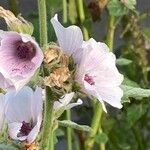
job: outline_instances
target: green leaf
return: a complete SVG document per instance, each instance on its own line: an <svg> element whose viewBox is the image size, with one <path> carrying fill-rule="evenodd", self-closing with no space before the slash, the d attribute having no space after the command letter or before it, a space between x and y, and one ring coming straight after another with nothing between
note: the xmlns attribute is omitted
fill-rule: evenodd
<svg viewBox="0 0 150 150"><path fill-rule="evenodd" d="M122 3L129 9L134 10L135 9L136 1L137 0L122 0Z"/></svg>
<svg viewBox="0 0 150 150"><path fill-rule="evenodd" d="M95 138L95 142L98 144L104 143L104 144L108 141L108 137L107 134L103 133L100 133L96 135Z"/></svg>
<svg viewBox="0 0 150 150"><path fill-rule="evenodd" d="M121 1L117 0L110 0L108 3L107 7L109 11L110 14L117 17L122 16L128 13L128 8L126 7L125 6Z"/></svg>
<svg viewBox="0 0 150 150"><path fill-rule="evenodd" d="M64 120L62 121L58 121L58 124L61 126L66 127L70 127L74 129L79 130L90 132L91 132L92 128L91 128L88 126L84 125L80 125L76 123L69 120Z"/></svg>
<svg viewBox="0 0 150 150"><path fill-rule="evenodd" d="M131 128L136 122L137 121L146 113L149 106L148 104L138 104L140 105L135 104L127 108L127 117L126 118L127 124L126 124L128 128Z"/></svg>
<svg viewBox="0 0 150 150"><path fill-rule="evenodd" d="M139 87L135 87L126 85L121 85L121 87L123 91L124 95L123 94L122 102L130 102L129 98L134 98L140 100L143 98L150 97L150 89L143 89Z"/></svg>
<svg viewBox="0 0 150 150"><path fill-rule="evenodd" d="M143 29L143 33L146 38L150 40L150 27L146 27Z"/></svg>
<svg viewBox="0 0 150 150"><path fill-rule="evenodd" d="M19 150L19 148L15 147L10 144L5 145L7 144L0 144L0 150Z"/></svg>
<svg viewBox="0 0 150 150"><path fill-rule="evenodd" d="M124 58L120 58L116 60L116 64L120 66L123 66L128 65L132 63L132 60Z"/></svg>

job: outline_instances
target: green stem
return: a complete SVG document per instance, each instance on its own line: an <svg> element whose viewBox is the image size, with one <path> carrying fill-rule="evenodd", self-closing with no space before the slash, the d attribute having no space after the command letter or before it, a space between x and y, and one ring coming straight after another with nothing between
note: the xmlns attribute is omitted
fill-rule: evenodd
<svg viewBox="0 0 150 150"><path fill-rule="evenodd" d="M46 7L46 0L38 0L38 5L39 17L39 21L40 35L40 43L44 50L46 47L48 42L47 37L47 22Z"/></svg>
<svg viewBox="0 0 150 150"><path fill-rule="evenodd" d="M108 29L107 33L106 42L107 44L110 49L111 52L113 49L113 48L114 34L116 26L115 21L115 16L109 15L108 18L108 28L106 29Z"/></svg>
<svg viewBox="0 0 150 150"><path fill-rule="evenodd" d="M18 0L8 0L9 6L11 11L17 16L19 14L18 5Z"/></svg>
<svg viewBox="0 0 150 150"><path fill-rule="evenodd" d="M83 0L77 0L77 4L78 8L79 16L82 28L84 39L87 40L89 39L89 36L87 28L84 26L85 16L83 4Z"/></svg>
<svg viewBox="0 0 150 150"><path fill-rule="evenodd" d="M72 150L72 129L69 127L67 127L67 140L68 150ZM66 111L67 119L68 120L72 119L71 118L71 112L72 111L68 110Z"/></svg>
<svg viewBox="0 0 150 150"><path fill-rule="evenodd" d="M67 23L67 0L63 0L63 23Z"/></svg>
<svg viewBox="0 0 150 150"><path fill-rule="evenodd" d="M94 142L94 138L96 135L99 129L99 127L100 123L103 110L101 105L99 101L97 101L95 106L95 110L94 115L92 121L91 128L93 129L92 132L90 132L86 141L85 142L85 149L88 150L92 150L93 148Z"/></svg>
<svg viewBox="0 0 150 150"><path fill-rule="evenodd" d="M54 95L53 93L49 87L46 87L46 95L45 110L44 119L43 126L42 141L41 146L41 150L54 150L53 139L53 102L55 98L54 99Z"/></svg>

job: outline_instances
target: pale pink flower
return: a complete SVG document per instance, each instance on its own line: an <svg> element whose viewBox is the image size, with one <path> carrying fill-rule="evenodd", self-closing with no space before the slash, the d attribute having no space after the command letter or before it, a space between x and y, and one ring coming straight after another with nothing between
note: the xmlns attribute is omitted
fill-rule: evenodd
<svg viewBox="0 0 150 150"><path fill-rule="evenodd" d="M40 129L41 124L42 120L42 108L43 104L42 95L42 89L38 87L36 88L35 92L29 87L25 86L17 93L14 91L10 91L6 93L5 98L6 102L6 106L5 113L6 121L8 124L9 136L13 139L22 141L27 140L28 143L32 143L36 138Z"/></svg>
<svg viewBox="0 0 150 150"><path fill-rule="evenodd" d="M95 97L101 102L105 111L106 111L106 109L103 101L104 101L115 107L120 108L122 107L121 102L121 97L123 96L123 92L119 86L123 80L123 75L120 74L117 69L115 64L116 58L114 54L110 52L109 53L109 49L106 44L98 42L97 42L93 39L87 40L89 41L84 42L82 46L83 50L83 54L81 62L77 69L76 76L77 81L81 84L82 88L86 93Z"/></svg>
<svg viewBox="0 0 150 150"><path fill-rule="evenodd" d="M34 74L37 69L38 68L39 68L42 62L43 58L43 54L38 44L30 35L14 32L0 31L0 86L7 89L14 88L17 90L21 89L31 78Z"/></svg>
<svg viewBox="0 0 150 150"><path fill-rule="evenodd" d="M83 42L83 37L82 32L80 28L74 25L70 26L66 28L62 26L58 20L57 13L51 20L51 22L54 28L58 41L60 47L63 51L64 52L69 55L72 55L74 58L77 64L80 60L80 58L82 54L82 50L81 50Z"/></svg>
<svg viewBox="0 0 150 150"><path fill-rule="evenodd" d="M4 116L5 110L5 99L3 94L1 92L0 95L0 131L3 127L4 122L5 118L5 114Z"/></svg>
<svg viewBox="0 0 150 150"><path fill-rule="evenodd" d="M55 111L59 111L63 106L64 110L71 109L71 108L82 104L82 100L80 99L77 100L77 102L71 103L70 103L73 98L73 97L75 93L74 92L68 93L63 96L57 101L54 102L54 109Z"/></svg>

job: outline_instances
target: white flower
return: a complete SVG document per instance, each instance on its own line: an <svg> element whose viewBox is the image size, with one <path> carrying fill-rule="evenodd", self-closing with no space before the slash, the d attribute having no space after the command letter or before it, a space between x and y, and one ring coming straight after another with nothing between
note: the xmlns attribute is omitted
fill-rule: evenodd
<svg viewBox="0 0 150 150"><path fill-rule="evenodd" d="M24 86L17 94L15 91L11 91L7 92L5 96L6 102L6 111L5 109L6 120L8 124L8 126L9 134L12 139L19 140L24 141L22 140L27 140L27 142L32 143L36 138L40 129L41 124L42 120L42 104L43 106L42 97L42 89L38 87L36 89L34 93L30 87Z"/></svg>
<svg viewBox="0 0 150 150"><path fill-rule="evenodd" d="M54 110L57 111L63 107L65 110L70 109L73 107L77 106L82 104L82 100L80 99L76 100L78 101L74 103L70 103L70 102L72 99L75 93L73 92L66 94L59 99L59 100L54 102Z"/></svg>
<svg viewBox="0 0 150 150"><path fill-rule="evenodd" d="M26 34L9 31L1 31L0 29L0 86L1 88L12 89L16 89L17 91L23 87L26 83L28 83L31 78L34 74L35 72L40 66L43 60L43 54L38 44L31 36Z"/></svg>
<svg viewBox="0 0 150 150"><path fill-rule="evenodd" d="M104 101L115 107L120 108L122 107L121 102L121 97L123 96L123 92L119 86L123 80L123 75L121 75L116 67L115 63L116 59L114 54L110 52L109 53L109 49L106 44L98 42L97 42L93 39L91 39L85 42L84 42L82 46L83 50L83 54L81 62L77 70L76 77L76 78L81 85L83 89L86 93L95 97L101 102L105 111L106 111L104 104L103 100Z"/></svg>
<svg viewBox="0 0 150 150"><path fill-rule="evenodd" d="M79 62L82 54L82 50L81 49L83 42L83 37L82 32L80 28L74 25L70 26L66 28L63 27L58 20L57 15L57 13L51 20L51 22L54 28L56 35L58 39L58 42L60 47L65 53L69 55L73 55L74 59L75 59L76 63Z"/></svg>
<svg viewBox="0 0 150 150"><path fill-rule="evenodd" d="M3 94L1 92L0 94L0 131L3 127L3 125L5 117L4 115L5 109L5 99Z"/></svg>

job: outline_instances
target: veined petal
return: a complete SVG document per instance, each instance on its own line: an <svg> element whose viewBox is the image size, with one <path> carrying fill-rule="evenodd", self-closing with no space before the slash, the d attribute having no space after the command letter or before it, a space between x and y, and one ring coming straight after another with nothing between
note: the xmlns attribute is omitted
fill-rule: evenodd
<svg viewBox="0 0 150 150"><path fill-rule="evenodd" d="M40 116L37 116L37 123L36 124L29 134L27 138L28 143L32 143L36 138L39 132L41 125L42 119L42 115L38 115Z"/></svg>
<svg viewBox="0 0 150 150"><path fill-rule="evenodd" d="M43 105L42 92L42 88L38 87L36 87L36 89L33 94L33 98L32 99L31 104L32 118L33 122L37 122L37 116L40 116L38 115L42 116Z"/></svg>
<svg viewBox="0 0 150 150"><path fill-rule="evenodd" d="M20 131L22 124L23 123L16 122L12 122L14 123L9 123L8 126L9 136L13 139L22 141L26 140L27 136L17 137L19 136L17 136Z"/></svg>
<svg viewBox="0 0 150 150"><path fill-rule="evenodd" d="M0 131L2 129L4 121L5 117L4 119L5 107L5 99L3 94L1 92L0 94Z"/></svg>
<svg viewBox="0 0 150 150"><path fill-rule="evenodd" d="M82 47L83 40L83 36L80 28L74 25L70 26L66 28L63 27L58 20L57 15L57 13L51 20L51 22L54 28L56 35L58 39L59 45L63 50L66 53L70 55L74 53L76 51Z"/></svg>
<svg viewBox="0 0 150 150"><path fill-rule="evenodd" d="M16 122L20 122L20 123L24 121L26 122L30 122L31 120L31 101L33 96L33 92L32 89L26 86L24 87L17 93L15 92L17 91L11 91L6 93L5 98L7 103L6 104L6 111L5 109L6 118L8 122L9 123Z"/></svg>

